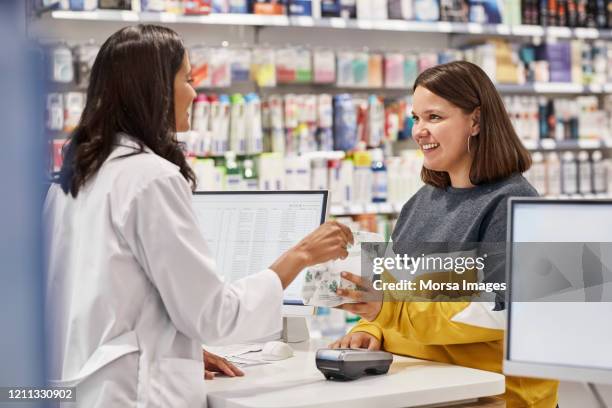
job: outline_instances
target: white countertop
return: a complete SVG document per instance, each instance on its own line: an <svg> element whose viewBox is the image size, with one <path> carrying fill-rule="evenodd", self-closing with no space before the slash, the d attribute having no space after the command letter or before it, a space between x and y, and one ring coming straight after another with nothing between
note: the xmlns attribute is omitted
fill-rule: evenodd
<svg viewBox="0 0 612 408"><path fill-rule="evenodd" d="M378 408L416 406L466 400L501 394L505 392L505 380L503 375L480 370L398 356L394 356L394 361L387 375L366 376L354 381L344 382L328 381L315 366L315 349L326 347L327 343L312 340L306 343L292 344L296 354L291 358L270 364L244 368L245 376L236 378L220 377L206 382L209 408L259 407L257 408L324 407Z"/></svg>

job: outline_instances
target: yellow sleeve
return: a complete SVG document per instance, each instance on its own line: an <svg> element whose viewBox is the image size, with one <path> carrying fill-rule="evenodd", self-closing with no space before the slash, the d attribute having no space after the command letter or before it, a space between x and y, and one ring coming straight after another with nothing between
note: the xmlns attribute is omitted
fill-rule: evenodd
<svg viewBox="0 0 612 408"><path fill-rule="evenodd" d="M376 323L370 322L362 318L350 331L350 333L357 332L365 332L370 334L378 339L379 341L383 341L383 333L381 328Z"/></svg>
<svg viewBox="0 0 612 408"><path fill-rule="evenodd" d="M425 345L463 344L501 340L504 334L503 330L494 329L453 321L453 317L468 307L471 302L401 302L385 301L379 314L373 322L362 321L351 331L366 331L382 339L382 331L392 330L400 333L403 337Z"/></svg>

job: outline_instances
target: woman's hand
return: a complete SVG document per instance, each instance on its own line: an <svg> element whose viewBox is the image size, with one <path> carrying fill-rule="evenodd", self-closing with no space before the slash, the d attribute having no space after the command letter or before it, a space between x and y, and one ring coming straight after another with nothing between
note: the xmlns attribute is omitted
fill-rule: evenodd
<svg viewBox="0 0 612 408"><path fill-rule="evenodd" d="M216 373L222 373L226 375L231 377L240 376L244 376L244 372L243 372L226 359L212 353L203 350L203 359L205 367L205 379L210 380L214 379Z"/></svg>
<svg viewBox="0 0 612 408"><path fill-rule="evenodd" d="M328 221L319 227L299 242L292 250L305 254L306 258L306 266L317 264L340 258L348 257L347 246L354 243L353 234L347 226L336 221Z"/></svg>
<svg viewBox="0 0 612 408"><path fill-rule="evenodd" d="M383 293L374 289L371 283L360 277L349 272L342 272L341 277L357 285L357 290L337 289L336 293L340 296L349 298L359 303L346 303L336 307L358 315L366 320L371 321L375 320L381 310L382 306Z"/></svg>
<svg viewBox="0 0 612 408"><path fill-rule="evenodd" d="M333 343L328 346L331 348L366 348L369 350L381 350L381 341L374 336L366 332L354 332L346 335L340 339Z"/></svg>
<svg viewBox="0 0 612 408"><path fill-rule="evenodd" d="M288 286L302 269L309 266L340 258L345 258L348 256L347 245L354 243L353 235L348 227L335 221L328 221L309 234L272 264L270 268L278 274L284 289Z"/></svg>

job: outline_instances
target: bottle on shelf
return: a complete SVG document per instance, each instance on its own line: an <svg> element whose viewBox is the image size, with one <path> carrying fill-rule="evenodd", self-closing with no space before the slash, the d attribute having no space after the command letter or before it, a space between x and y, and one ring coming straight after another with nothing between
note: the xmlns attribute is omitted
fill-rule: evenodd
<svg viewBox="0 0 612 408"><path fill-rule="evenodd" d="M253 191L259 189L259 183L257 174L254 163L252 159L244 159L243 164L242 175L245 189Z"/></svg>
<svg viewBox="0 0 612 408"><path fill-rule="evenodd" d="M543 154L539 152L535 152L532 156L532 167L528 173L529 177L528 176L529 180L540 195L548 195L547 180L547 172L546 165Z"/></svg>
<svg viewBox="0 0 612 408"><path fill-rule="evenodd" d="M322 158L315 158L311 160L311 188L314 190L326 190L329 188L328 171L328 167L327 160Z"/></svg>
<svg viewBox="0 0 612 408"><path fill-rule="evenodd" d="M354 175L353 179L354 195L353 202L360 204L368 204L372 202L372 159L369 151L361 150L359 151L355 151L353 156L354 164Z"/></svg>
<svg viewBox="0 0 612 408"><path fill-rule="evenodd" d="M371 149L372 165L371 167L372 171L372 202L387 202L388 196L388 186L387 169L384 162L384 158L382 148Z"/></svg>
<svg viewBox="0 0 612 408"><path fill-rule="evenodd" d="M592 165L589 159L589 155L587 151L580 151L578 154L578 158L579 190L580 194L590 194L593 192L592 179Z"/></svg>
<svg viewBox="0 0 612 408"><path fill-rule="evenodd" d="M236 160L236 153L232 151L225 152L225 161L226 175L225 184L226 190L230 191L234 191L243 189L243 182L241 173L240 169Z"/></svg>
<svg viewBox="0 0 612 408"><path fill-rule="evenodd" d="M231 98L230 125L230 149L238 154L247 154L246 123L246 119L245 98L240 94L234 94Z"/></svg>
<svg viewBox="0 0 612 408"><path fill-rule="evenodd" d="M547 191L548 195L553 196L559 196L561 193L561 166L558 153L556 152L551 152L546 156L547 174Z"/></svg>
<svg viewBox="0 0 612 408"><path fill-rule="evenodd" d="M603 155L601 151L598 150L593 152L592 156L593 172L593 185L595 194L602 194L608 192L608 168L606 167L606 163L603 159Z"/></svg>
<svg viewBox="0 0 612 408"><path fill-rule="evenodd" d="M562 190L563 194L568 195L573 195L578 193L577 165L575 159L575 155L571 152L567 151L562 154L562 163L561 167L562 171Z"/></svg>

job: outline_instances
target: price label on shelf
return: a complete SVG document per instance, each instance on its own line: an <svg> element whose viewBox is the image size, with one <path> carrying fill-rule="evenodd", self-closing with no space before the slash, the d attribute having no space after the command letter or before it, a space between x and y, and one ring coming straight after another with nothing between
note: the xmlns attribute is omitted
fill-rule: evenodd
<svg viewBox="0 0 612 408"><path fill-rule="evenodd" d="M526 148L532 150L536 149L538 145L536 140L525 140L524 139L523 144L525 147Z"/></svg>
<svg viewBox="0 0 612 408"><path fill-rule="evenodd" d="M332 205L330 208L330 214L333 215L342 215L346 213L345 208L341 205Z"/></svg>
<svg viewBox="0 0 612 408"><path fill-rule="evenodd" d="M375 204L367 204L365 207L365 212L369 214L374 214L378 213L378 206Z"/></svg>
<svg viewBox="0 0 612 408"><path fill-rule="evenodd" d="M453 31L453 27L451 23L449 22L438 22L436 25L438 29L439 32L443 32L448 33Z"/></svg>
<svg viewBox="0 0 612 408"><path fill-rule="evenodd" d="M294 16L290 18L291 25L293 25L303 27L310 27L314 26L314 20L312 17L304 16Z"/></svg>
<svg viewBox="0 0 612 408"><path fill-rule="evenodd" d="M597 84L592 84L588 86L589 91L592 93L601 93L603 90L603 85Z"/></svg>
<svg viewBox="0 0 612 408"><path fill-rule="evenodd" d="M581 93L584 91L584 87L579 84L569 83L553 82L549 83L545 82L535 82L534 85L534 90L538 93Z"/></svg>
<svg viewBox="0 0 612 408"><path fill-rule="evenodd" d="M578 38L587 38L592 39L599 38L599 32L597 29L593 28L575 28L574 31L574 35Z"/></svg>
<svg viewBox="0 0 612 408"><path fill-rule="evenodd" d="M363 213L363 206L361 205L355 204L351 204L348 208L348 213L351 214L359 214Z"/></svg>
<svg viewBox="0 0 612 408"><path fill-rule="evenodd" d="M339 18L331 18L330 21L330 26L334 28L345 28L347 27L347 23L345 19Z"/></svg>
<svg viewBox="0 0 612 408"><path fill-rule="evenodd" d="M540 142L541 147L544 149L555 149L556 147L556 142L552 139L542 139Z"/></svg>
<svg viewBox="0 0 612 408"><path fill-rule="evenodd" d="M512 32L514 35L523 36L542 36L544 33L544 29L540 26L522 25L512 26Z"/></svg>
<svg viewBox="0 0 612 408"><path fill-rule="evenodd" d="M597 148L601 147L601 142L598 140L586 140L582 139L584 140L578 140L578 146L581 148L588 149L593 148Z"/></svg>
<svg viewBox="0 0 612 408"><path fill-rule="evenodd" d="M484 29L482 24L474 23L468 23L467 26L467 31L470 33L475 34L479 34L483 33Z"/></svg>
<svg viewBox="0 0 612 408"><path fill-rule="evenodd" d="M159 15L161 23L162 22L169 23L173 23L177 21L177 15L172 13L160 13Z"/></svg>
<svg viewBox="0 0 612 408"><path fill-rule="evenodd" d="M568 38L572 36L572 32L570 28L566 27L549 27L546 29L546 33L549 37L560 38Z"/></svg>
<svg viewBox="0 0 612 408"><path fill-rule="evenodd" d="M507 25L499 24L495 26L495 29L498 34L505 35L510 35L511 33L511 27Z"/></svg>
<svg viewBox="0 0 612 408"><path fill-rule="evenodd" d="M127 21L132 22L139 21L139 17L138 13L130 11L121 11L120 13L120 17L122 21ZM162 13L165 14L167 13Z"/></svg>
<svg viewBox="0 0 612 408"><path fill-rule="evenodd" d="M359 18L356 22L357 27L360 29L371 29L373 28L373 24L372 21L368 20L359 20Z"/></svg>
<svg viewBox="0 0 612 408"><path fill-rule="evenodd" d="M379 206L379 210L378 212L382 214L388 214L393 212L393 209L390 203L380 203Z"/></svg>

